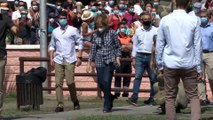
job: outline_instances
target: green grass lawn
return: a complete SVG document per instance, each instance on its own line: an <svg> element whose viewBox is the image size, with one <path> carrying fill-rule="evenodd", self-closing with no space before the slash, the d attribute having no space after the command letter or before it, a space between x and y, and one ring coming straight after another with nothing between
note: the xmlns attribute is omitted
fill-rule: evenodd
<svg viewBox="0 0 213 120"><path fill-rule="evenodd" d="M49 113L53 113L57 103L56 100L55 95L44 95L44 104L40 106L40 110L32 110L32 106L22 106L20 110L17 110L16 95L17 94L11 93L5 96L4 100L4 104L3 108L2 115L5 118L14 118L26 115L45 114ZM110 115L86 116L82 115L77 117L76 120L165 120L165 116L163 115L142 115L128 116L124 114L125 115ZM92 97L79 97L80 105L81 105L81 109L94 108L102 108L103 100L94 96L90 96ZM203 113L203 117L206 118L213 116L213 106L209 106L207 107L203 107L202 109ZM65 111L69 111L73 110L73 105L68 96L65 96L64 99ZM120 98L114 101L114 107L123 106L129 106L129 105L126 101L127 98ZM178 120L187 120L186 114L190 114L190 110L188 107L187 109L182 111L184 112L178 115ZM139 104L143 105L143 101L139 100ZM209 119L201 119L204 120L213 120L213 118Z"/></svg>
<svg viewBox="0 0 213 120"><path fill-rule="evenodd" d="M83 117L79 117L75 120L165 120L165 117L161 116L91 116L87 117L89 116L85 117L87 116L81 116Z"/></svg>

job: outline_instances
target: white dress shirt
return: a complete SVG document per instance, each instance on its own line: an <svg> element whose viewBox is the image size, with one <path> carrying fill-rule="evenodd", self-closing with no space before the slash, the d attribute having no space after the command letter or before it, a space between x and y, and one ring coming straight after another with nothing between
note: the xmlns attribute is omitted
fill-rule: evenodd
<svg viewBox="0 0 213 120"><path fill-rule="evenodd" d="M136 57L137 52L144 53L152 53L153 41L154 36L157 35L157 28L153 26L152 26L147 30L146 31L142 25L141 27L137 28L134 35L132 39L133 40L133 44L132 57Z"/></svg>
<svg viewBox="0 0 213 120"><path fill-rule="evenodd" d="M202 52L201 39L201 35L199 22L197 18L193 16L189 15L183 10L174 10L174 12L162 18L158 32L156 48L156 59L158 67L161 71L164 67L176 69L189 69L195 67L197 67L197 72L201 72L201 56Z"/></svg>
<svg viewBox="0 0 213 120"><path fill-rule="evenodd" d="M75 48L76 43L78 45L78 49L81 50L83 49L83 41L82 37L79 32L77 28L73 27L68 25L65 29L66 30L62 30L60 26L53 30L52 35L51 41L49 45L49 51L55 51L55 54L54 61L59 64L62 64L64 60L69 63L73 63L77 60Z"/></svg>

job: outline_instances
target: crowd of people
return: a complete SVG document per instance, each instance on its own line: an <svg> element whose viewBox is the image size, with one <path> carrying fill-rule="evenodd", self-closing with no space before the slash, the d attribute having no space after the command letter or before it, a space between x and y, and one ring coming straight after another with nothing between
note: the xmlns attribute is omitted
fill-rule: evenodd
<svg viewBox="0 0 213 120"><path fill-rule="evenodd" d="M119 98L121 95L120 89L123 89L122 97L129 97L127 101L136 107L141 82L145 71L147 71L150 82L150 95L148 100L144 101L145 104L154 105L157 103L156 92L153 85L156 84L160 92L164 91L165 95L164 102L160 102L166 110L163 110L168 120L175 120L175 102L178 92L178 87L181 78L183 84L181 89L185 89L185 93L187 98L187 103L191 103L192 111L192 119L196 120L200 119L200 104L205 105L210 103L206 92L206 79L208 78L211 90L213 91L213 0L184 0L172 0L167 15L162 7L161 0L153 0L149 1L143 0L139 0L134 3L127 0L92 0L89 5L85 5L81 1L68 0L64 2L56 0L55 5L48 6L47 13L47 34L50 56L51 65L55 66L57 106L55 111L60 112L64 111L62 86L63 88L63 79L66 78L72 101L75 110L80 109L80 105L76 95L76 89L74 79L74 75L75 65L81 65L83 47L90 48L87 72L95 72L94 68L96 68L97 76L97 81L104 94L104 99L103 112L111 112L113 105L113 100ZM7 37L10 36L12 44L39 44L39 4L38 0L32 0L30 7L23 1L15 0L13 4L9 4L3 1L0 5L1 12L7 13L7 19L11 18L12 22L7 24L7 28L11 28L13 32L7 31ZM133 94L130 96L128 91L131 79L131 77L126 76L124 77L116 76L114 85L115 93L111 94L111 86L113 74L115 69L115 73L132 73L132 65L135 70L135 76L133 88ZM121 61L122 58L131 58L133 62ZM78 54L75 53L75 46L78 46ZM6 55L6 53L1 55L3 60ZM21 31L17 35L17 30Z"/></svg>

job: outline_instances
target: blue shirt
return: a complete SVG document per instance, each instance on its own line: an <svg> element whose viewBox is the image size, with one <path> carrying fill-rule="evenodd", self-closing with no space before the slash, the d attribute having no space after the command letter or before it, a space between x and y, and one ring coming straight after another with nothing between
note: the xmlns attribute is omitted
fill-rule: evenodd
<svg viewBox="0 0 213 120"><path fill-rule="evenodd" d="M81 50L83 49L83 41L82 37L79 32L77 28L73 27L68 25L65 29L66 30L62 30L60 26L53 30L52 35L51 41L49 45L49 50L51 51L55 51L55 54L54 61L59 64L62 64L64 60L69 63L73 63L77 60L75 48L76 44L78 45L78 49Z"/></svg>
<svg viewBox="0 0 213 120"><path fill-rule="evenodd" d="M197 72L201 72L201 63L202 51L201 38L200 25L198 20L196 17L188 15L184 10L174 10L174 12L164 17L161 21L160 26L158 30L158 33L156 45L156 61L159 69L161 70L165 67L175 69L190 69L194 67L197 67Z"/></svg>
<svg viewBox="0 0 213 120"><path fill-rule="evenodd" d="M142 25L141 27L137 28L134 35L132 39L133 40L133 44L132 57L136 57L137 52L148 53L152 53L153 41L154 36L157 35L157 28L153 26L152 26L147 30L146 31Z"/></svg>
<svg viewBox="0 0 213 120"><path fill-rule="evenodd" d="M206 50L213 51L213 23L208 23L207 26L203 27L204 26L201 26L201 30L202 44L203 50Z"/></svg>

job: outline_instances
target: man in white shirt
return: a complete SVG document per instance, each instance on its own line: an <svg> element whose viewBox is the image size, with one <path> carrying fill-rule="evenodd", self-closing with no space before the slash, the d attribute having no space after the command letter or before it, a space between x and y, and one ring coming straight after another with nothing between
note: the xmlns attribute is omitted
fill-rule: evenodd
<svg viewBox="0 0 213 120"><path fill-rule="evenodd" d="M176 120L175 104L175 100L177 95L178 85L181 79L183 83L186 95L191 105L191 114L192 120L201 120L201 111L199 99L198 95L197 80L200 80L202 77L201 62L202 47L201 42L201 38L200 25L197 18L192 16L188 15L185 10L188 7L190 0L176 0L176 9L170 14L162 18L158 32L156 48L156 61L161 74L164 76L164 81L166 100L166 120Z"/></svg>
<svg viewBox="0 0 213 120"><path fill-rule="evenodd" d="M153 101L154 93L153 84L155 83L155 79L156 79L153 71L150 67L151 56L152 52L153 43L153 39L157 34L157 28L153 26L152 25L151 18L151 14L147 12L143 12L141 15L141 18L142 26L137 29L136 30L134 35L132 39L133 43L133 47L132 54L133 61L132 63L135 68L135 77L132 96L128 100L132 105L137 106L138 93L139 93L140 86L143 74L145 70L147 71L149 76L150 82L151 91L150 92L150 98L146 101L143 103L148 104L154 104L154 99Z"/></svg>
<svg viewBox="0 0 213 120"><path fill-rule="evenodd" d="M72 102L73 102L74 110L76 110L80 109L79 101L78 101L77 97L76 88L74 80L74 77L75 65L77 66L81 65L82 54L83 44L83 40L77 28L68 25L67 20L67 14L65 11L61 11L59 15L59 22L60 26L53 30L52 35L51 41L49 45L50 57L50 59L51 65L55 65L55 71L56 91L56 96L58 104L55 110L55 112L62 112L64 111L63 92L63 85L64 77L67 81L67 84ZM78 56L76 55L75 46L76 42L78 46Z"/></svg>

